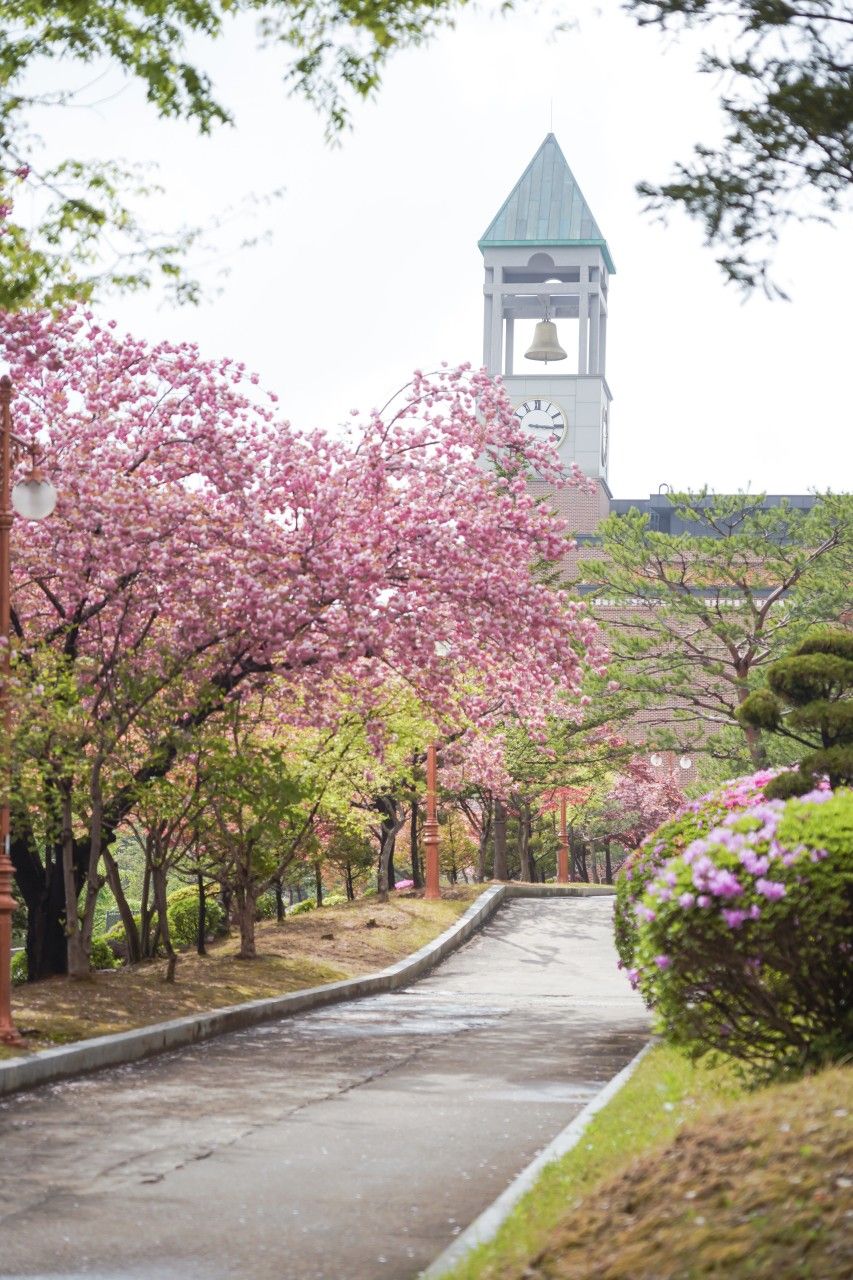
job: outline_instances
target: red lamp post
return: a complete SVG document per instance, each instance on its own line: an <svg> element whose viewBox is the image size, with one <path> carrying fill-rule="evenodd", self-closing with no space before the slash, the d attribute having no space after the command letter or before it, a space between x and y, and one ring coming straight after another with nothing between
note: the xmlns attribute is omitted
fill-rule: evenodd
<svg viewBox="0 0 853 1280"><path fill-rule="evenodd" d="M557 883L569 883L569 850L567 834L567 800L564 791L560 797L560 845L559 849Z"/></svg>
<svg viewBox="0 0 853 1280"><path fill-rule="evenodd" d="M439 858L439 831L437 817L437 747L434 741L427 747L427 770L426 819L424 825L425 883L424 898L429 899L437 899L441 897L439 882L440 875Z"/></svg>
<svg viewBox="0 0 853 1280"><path fill-rule="evenodd" d="M3 750L0 804L0 1043L16 1046L24 1043L13 1023L11 1013L11 959L12 919L15 903L11 890L14 870L10 857L10 822L9 789L11 781L11 750L12 730L9 685L11 673L10 634L11 614L11 556L10 539L14 510L28 519L40 519L52 512L57 493L34 464L28 478L11 489L11 473L14 451L18 456L27 443L12 433L10 407L13 383L7 375L0 378L0 724L3 730Z"/></svg>

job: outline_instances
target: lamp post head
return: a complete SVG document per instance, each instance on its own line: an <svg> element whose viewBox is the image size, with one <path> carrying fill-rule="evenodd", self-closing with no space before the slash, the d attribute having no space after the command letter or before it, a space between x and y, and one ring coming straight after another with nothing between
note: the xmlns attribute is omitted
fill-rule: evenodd
<svg viewBox="0 0 853 1280"><path fill-rule="evenodd" d="M17 514L28 520L37 521L51 515L57 503L57 491L50 481L46 479L39 467L33 467L26 479L16 484L12 491L11 498L12 504Z"/></svg>

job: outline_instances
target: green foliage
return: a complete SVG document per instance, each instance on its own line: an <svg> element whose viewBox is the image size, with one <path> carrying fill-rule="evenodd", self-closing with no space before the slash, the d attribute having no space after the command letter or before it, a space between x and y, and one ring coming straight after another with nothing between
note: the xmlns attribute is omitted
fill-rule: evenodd
<svg viewBox="0 0 853 1280"><path fill-rule="evenodd" d="M112 969L118 967L121 963L115 956L108 942L104 936L92 938L90 957L92 969Z"/></svg>
<svg viewBox="0 0 853 1280"><path fill-rule="evenodd" d="M12 956L11 963L11 978L13 985L23 985L27 980L28 970L26 952L22 949Z"/></svg>
<svg viewBox="0 0 853 1280"><path fill-rule="evenodd" d="M135 216L132 208L147 186L137 173L108 160L93 162L71 158L40 172L32 166L31 116L43 108L77 105L78 92L66 88L37 95L30 91L34 63L49 58L59 67L108 63L139 84L157 116L190 122L203 134L233 120L207 72L191 54L206 40L227 39L229 19L255 15L262 45L285 51L284 83L320 110L331 137L348 125L351 103L376 94L388 59L399 50L421 45L452 23L465 0L155 0L6 0L0 6L0 202L6 211L5 233L0 239L0 305L13 309L85 299L106 288L145 289L158 279L180 300L198 300L198 284L185 271L182 259L199 232L151 233ZM787 219L824 215L842 206L853 166L849 69L843 46L849 21L826 0L818 0L805 12L758 0L628 0L641 24L720 24L732 54L705 53L701 68L735 86L721 102L730 127L720 149L697 145L692 163L678 165L672 182L638 186L651 210L681 207L700 222L726 276L745 289L768 285L768 259L755 249L772 245ZM14 217L14 198L23 184L36 189L47 207L35 228ZM506 0L504 11L520 6L519 0Z"/></svg>
<svg viewBox="0 0 853 1280"><path fill-rule="evenodd" d="M304 914L315 909L315 903L313 899L306 899L289 908L287 914L293 916Z"/></svg>
<svg viewBox="0 0 853 1280"><path fill-rule="evenodd" d="M274 891L268 890L258 896L256 903L256 910L257 914L260 919L277 919L277 903Z"/></svg>
<svg viewBox="0 0 853 1280"><path fill-rule="evenodd" d="M763 801L731 814L720 828L662 865L648 884L638 907L639 925L634 978L655 1014L658 1030L696 1057L713 1050L737 1059L755 1079L801 1071L849 1056L853 1048L853 1006L848 978L853 948L853 791L839 790L786 801Z"/></svg>
<svg viewBox="0 0 853 1280"><path fill-rule="evenodd" d="M110 970L121 966L121 961L117 959L105 935L92 938L90 957L92 970ZM26 952L21 950L12 957L12 981L16 986L27 982L28 971Z"/></svg>
<svg viewBox="0 0 853 1280"><path fill-rule="evenodd" d="M194 886L186 886L173 891L167 898L167 915L172 944L175 948L195 946L197 939L199 902L198 889ZM205 896L206 933L216 935L221 933L225 924L225 914L220 903L215 896Z"/></svg>
<svg viewBox="0 0 853 1280"><path fill-rule="evenodd" d="M799 6L768 0L628 0L641 24L656 24L670 30L683 25L719 27L722 38L703 53L700 69L726 85L722 105L726 121L726 135L718 148L696 145L691 162L677 164L672 180L660 186L643 182L637 187L650 209L663 213L677 206L699 221L727 279L747 291L760 287L770 294L785 296L769 279L770 254L787 221L825 217L846 205L853 171L853 105L849 52L849 9L826 0Z"/></svg>
<svg viewBox="0 0 853 1280"><path fill-rule="evenodd" d="M339 894L332 894L325 897L322 902L322 906L323 908L340 906L346 904L348 900L345 895Z"/></svg>
<svg viewBox="0 0 853 1280"><path fill-rule="evenodd" d="M648 837L626 861L616 878L616 895L614 907L614 929L616 945L622 967L629 969L634 965L638 936L636 906L642 899L648 883L669 860L683 851L696 839L713 829L725 816L726 810L717 798L707 799L697 810L683 813L664 824Z"/></svg>
<svg viewBox="0 0 853 1280"><path fill-rule="evenodd" d="M620 683L618 699L623 717L643 708L665 710L668 730L650 735L660 747L714 752L732 768L732 741L725 729L740 730L744 769L768 762L762 743L752 740L737 716L740 703L757 687L767 666L804 638L814 623L835 619L847 605L848 584L853 572L853 496L824 494L809 512L783 503L765 509L763 495L712 495L702 492L667 495L671 510L660 517L686 524L690 531L675 534L650 527L647 516L637 511L611 516L600 526L604 557L581 565L583 580L596 586L586 600L607 634L614 657L609 674ZM613 620L612 605L620 606L619 620Z"/></svg>
<svg viewBox="0 0 853 1280"><path fill-rule="evenodd" d="M781 797L807 793L815 784L815 777L827 773L833 788L853 781L853 631L840 627L825 627L812 631L792 653L772 664L767 671L767 686L752 693L737 711L742 725L762 728L812 748L803 758L798 772L783 774L770 785L767 795Z"/></svg>

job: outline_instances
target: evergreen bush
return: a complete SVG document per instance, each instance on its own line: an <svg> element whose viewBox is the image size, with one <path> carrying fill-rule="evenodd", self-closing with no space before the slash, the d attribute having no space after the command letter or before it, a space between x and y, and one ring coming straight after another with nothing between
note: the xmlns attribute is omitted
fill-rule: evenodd
<svg viewBox="0 0 853 1280"><path fill-rule="evenodd" d="M798 770L781 774L769 784L766 793L769 798L784 798L809 792L820 777L827 776L832 788L853 784L853 630L837 626L814 629L791 654L771 664L767 671L767 685L751 694L738 710L738 717L743 725L784 736L811 749L802 758Z"/></svg>
<svg viewBox="0 0 853 1280"><path fill-rule="evenodd" d="M654 1012L659 1031L696 1057L714 1049L742 1062L756 1078L766 1078L842 1059L853 1052L853 990L850 983L853 935L853 792L846 789L832 793L827 787L787 801L760 799L727 815L720 824L658 867L636 907L638 934L630 977Z"/></svg>

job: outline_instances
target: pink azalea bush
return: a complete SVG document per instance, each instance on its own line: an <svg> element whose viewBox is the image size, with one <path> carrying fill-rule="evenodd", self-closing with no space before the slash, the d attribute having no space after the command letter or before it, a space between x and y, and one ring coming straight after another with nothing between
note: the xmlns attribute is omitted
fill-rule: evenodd
<svg viewBox="0 0 853 1280"><path fill-rule="evenodd" d="M728 813L736 812L763 798L763 788L777 773L773 770L761 770L756 773L735 779L678 809L674 816L644 838L625 862L618 877L614 921L617 948L622 966L629 970L633 967L637 935L637 908L649 882L672 857L686 849L693 841L718 827Z"/></svg>
<svg viewBox="0 0 853 1280"><path fill-rule="evenodd" d="M822 788L786 802L756 795L742 807L728 806L718 822L654 867L635 905L636 939L628 975L655 1013L658 1030L696 1056L716 1049L745 1064L753 1076L766 1077L846 1057L853 1049L853 989L850 982L853 935L853 791Z"/></svg>

